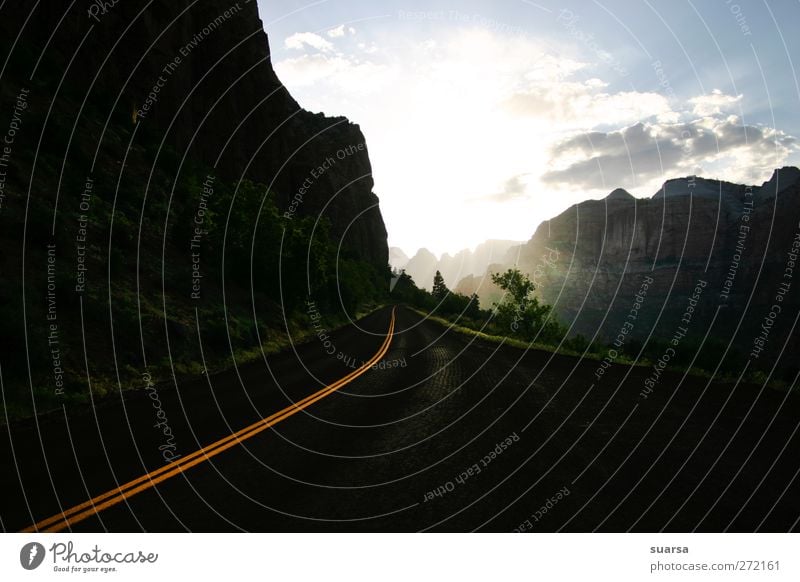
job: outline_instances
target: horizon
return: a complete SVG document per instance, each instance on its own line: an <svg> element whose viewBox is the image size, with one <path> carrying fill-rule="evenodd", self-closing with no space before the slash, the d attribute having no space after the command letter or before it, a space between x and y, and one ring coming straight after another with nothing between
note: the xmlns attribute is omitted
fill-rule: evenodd
<svg viewBox="0 0 800 582"><path fill-rule="evenodd" d="M593 200L598 201L603 199L618 189L624 190L637 199L651 199L659 193L667 182L694 178L698 180L714 181L724 183L731 183L743 186L751 186L758 189L768 182L775 172L782 169L793 168L800 171L799 167L795 165L776 167L766 179L756 183L741 183L731 182L718 177L713 177L694 175L683 175L666 179L653 194L643 194L639 195L626 188L614 188L599 198L587 198L578 202L579 203ZM487 239L474 245L453 251L448 250L439 252L427 247L419 247L410 253L404 248L389 244L389 249L399 249L410 259L423 250L430 251L440 262L445 255L453 256L463 251L475 252L478 247L485 243L502 240L523 244L529 241L541 225L555 218L568 209L568 208L558 214L548 217L539 222L528 238L523 240L507 239Z"/></svg>
<svg viewBox="0 0 800 582"><path fill-rule="evenodd" d="M390 245L404 250L426 248L439 255L474 247L488 239L528 240L538 225L583 200L598 199L620 186L639 198L650 196L669 178L693 175L759 185L777 167L800 164L797 141L800 125L791 108L792 95L800 96L800 87L791 67L797 41L785 37L778 22L786 22L795 7L776 6L746 15L745 26L727 6L670 5L667 15L651 4L578 2L568 10L546 2L493 4L474 0L455 6L442 0L426 3L424 11L394 0L377 8L361 0L347 3L319 2L298 8L293 1L259 2L277 75L301 105L313 111L345 116L364 130Z"/></svg>

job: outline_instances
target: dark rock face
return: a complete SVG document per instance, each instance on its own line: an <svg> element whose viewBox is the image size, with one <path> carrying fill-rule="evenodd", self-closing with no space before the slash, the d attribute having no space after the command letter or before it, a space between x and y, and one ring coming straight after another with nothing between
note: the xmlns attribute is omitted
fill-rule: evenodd
<svg viewBox="0 0 800 582"><path fill-rule="evenodd" d="M178 2L155 0L144 9L140 3L121 2L99 9L100 3L80 1L69 11L40 3L26 24L32 5L21 0L11 0L3 6L0 27L6 39L13 39L22 30L15 57L23 50L30 53L30 66L44 49L46 57L34 76L34 83L56 88L64 72L64 92L74 94L78 103L86 96L89 107L81 112L83 116L97 115L97 137L102 133L104 120L138 126L136 140L174 151L178 164L183 157L214 167L221 176L234 180L244 177L269 185L282 211L291 208L300 215L324 215L330 219L333 232L353 255L383 267L389 262L386 232L373 187L370 162L364 136L358 126L341 117L331 118L302 110L278 79L271 65L268 42L254 2ZM26 78L15 74L13 62L2 82ZM19 73L29 73L30 67L20 66ZM108 109L93 110L102 102Z"/></svg>
<svg viewBox="0 0 800 582"><path fill-rule="evenodd" d="M517 265L532 276L544 299L574 332L611 341L629 321L633 326L625 336L641 340L650 336L668 340L682 326L693 343L703 342L705 335L747 356L752 353L754 362L798 347L796 334L790 333L800 306L800 281L793 280L800 274L795 263L800 246L800 170L783 167L759 188L691 177L668 181L652 199L636 199L617 190L604 200L580 203L539 227L530 241L522 247ZM629 316L638 294L640 298L635 318ZM769 331L759 340L765 321Z"/></svg>
<svg viewBox="0 0 800 582"><path fill-rule="evenodd" d="M630 200L634 197L628 192L622 188L618 188L611 192L605 199L610 201L614 200Z"/></svg>

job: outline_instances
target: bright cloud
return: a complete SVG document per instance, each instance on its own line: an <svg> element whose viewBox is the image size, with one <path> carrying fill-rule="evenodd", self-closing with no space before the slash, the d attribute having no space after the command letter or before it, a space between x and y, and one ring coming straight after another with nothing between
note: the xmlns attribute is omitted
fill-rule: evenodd
<svg viewBox="0 0 800 582"><path fill-rule="evenodd" d="M345 25L341 25L328 31L327 34L330 38L339 38L343 37L347 34L354 35L356 32L353 27L345 27Z"/></svg>
<svg viewBox="0 0 800 582"><path fill-rule="evenodd" d="M285 47L289 49L302 50L306 47L310 47L317 50L326 52L334 50L332 43L317 34L308 32L294 34L285 40Z"/></svg>
<svg viewBox="0 0 800 582"><path fill-rule="evenodd" d="M331 54L313 53L282 61L275 67L284 82L290 87L298 88L325 85L331 85L336 88L337 93L342 92L346 86L352 94L363 94L374 93L377 89L376 84L386 68L374 62L351 59L340 54ZM319 109L330 109L324 106Z"/></svg>
<svg viewBox="0 0 800 582"><path fill-rule="evenodd" d="M506 104L514 114L544 118L561 123L566 127L593 127L599 124L618 124L655 117L665 120L675 119L676 115L665 96L656 93L627 91L611 94L603 92L596 79L583 82L563 82L556 84L534 84L527 91L513 95Z"/></svg>
<svg viewBox="0 0 800 582"><path fill-rule="evenodd" d="M690 99L690 103L694 105L693 112L695 115L702 116L717 115L730 110L741 102L743 95L732 96L724 94L719 89L715 89L709 94L700 96Z"/></svg>
<svg viewBox="0 0 800 582"><path fill-rule="evenodd" d="M476 27L446 28L418 39L410 35L382 36L379 45L362 33L357 44L345 41L347 29L338 27L327 32L328 40L311 33L294 34L286 42L286 47L306 51L275 62L280 77L308 109L347 116L361 125L369 143L376 188L390 233L390 242L412 252L422 245L438 252L467 248L489 238L528 239L538 224L586 197L621 186L651 187L651 183L705 167L724 170L727 179L767 175L796 149L795 140L784 133L753 125L745 125L729 112L741 106L742 95L732 96L717 90L684 102L650 90L616 89L598 75L596 68L567 50L557 50L530 37L504 35ZM444 223L461 225L460 229L442 228Z"/></svg>

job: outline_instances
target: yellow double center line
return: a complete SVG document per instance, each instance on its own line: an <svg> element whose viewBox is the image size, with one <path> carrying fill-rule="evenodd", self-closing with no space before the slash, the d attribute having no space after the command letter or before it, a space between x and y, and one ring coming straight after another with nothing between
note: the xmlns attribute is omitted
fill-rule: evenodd
<svg viewBox="0 0 800 582"><path fill-rule="evenodd" d="M145 474L127 483L26 528L23 532L43 531L48 532L57 532L86 519L158 484L235 446L288 418L338 390L366 372L386 355L392 340L395 323L395 309L393 308L387 335L380 349L368 362L341 379L293 404L234 433L202 448L170 464Z"/></svg>

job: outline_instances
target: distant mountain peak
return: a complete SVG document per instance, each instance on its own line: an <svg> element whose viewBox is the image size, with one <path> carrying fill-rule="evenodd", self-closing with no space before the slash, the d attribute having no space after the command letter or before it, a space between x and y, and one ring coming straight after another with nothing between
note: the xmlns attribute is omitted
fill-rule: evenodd
<svg viewBox="0 0 800 582"><path fill-rule="evenodd" d="M429 250L426 248L420 248L417 252L412 258L422 258L420 257L428 258L432 258L436 261L436 256Z"/></svg>
<svg viewBox="0 0 800 582"><path fill-rule="evenodd" d="M622 188L617 188L610 193L605 199L609 201L618 200L630 200L634 199L633 195L626 190Z"/></svg>
<svg viewBox="0 0 800 582"><path fill-rule="evenodd" d="M432 282L434 273L439 270L449 288L454 288L460 280L469 275L484 275L488 266L492 264L502 262L509 250L522 244L518 241L495 239L489 239L477 245L474 250L464 249L455 253L445 252L438 260L435 255L425 248L419 249L406 265L405 270L420 287L429 288Z"/></svg>

